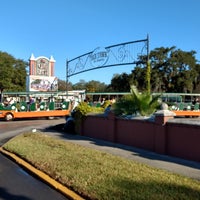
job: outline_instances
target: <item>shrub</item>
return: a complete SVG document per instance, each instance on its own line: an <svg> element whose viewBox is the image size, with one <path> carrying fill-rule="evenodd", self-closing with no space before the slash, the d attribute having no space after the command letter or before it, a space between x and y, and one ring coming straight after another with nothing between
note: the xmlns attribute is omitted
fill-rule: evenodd
<svg viewBox="0 0 200 200"><path fill-rule="evenodd" d="M142 116L148 116L154 113L159 106L160 106L159 99L160 95L152 96L149 92L145 92L141 93L137 90L136 86L132 85L131 88L131 94L125 96L119 100L118 100L114 106L114 112L116 115L120 115L124 114L125 115L135 114L139 113Z"/></svg>
<svg viewBox="0 0 200 200"><path fill-rule="evenodd" d="M88 113L102 113L104 112L104 108L100 107L94 107L90 106L87 102L80 102L78 106L75 109L73 115L74 115L75 123L75 129L76 133L80 133L80 129L82 122Z"/></svg>

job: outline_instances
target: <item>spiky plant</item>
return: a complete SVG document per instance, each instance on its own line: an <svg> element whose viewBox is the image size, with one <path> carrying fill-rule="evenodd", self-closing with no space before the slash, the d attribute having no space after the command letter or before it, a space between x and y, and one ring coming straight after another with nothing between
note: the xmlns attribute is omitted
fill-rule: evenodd
<svg viewBox="0 0 200 200"><path fill-rule="evenodd" d="M148 91L146 92L140 93L136 87L137 86L132 85L130 90L131 94L129 95L127 95L120 99L115 105L114 111L116 115L122 115L122 114L126 115L135 114L139 113L141 116L149 116L154 113L160 104L158 100L160 96L161 95L152 96Z"/></svg>
<svg viewBox="0 0 200 200"><path fill-rule="evenodd" d="M160 104L158 100L159 100L160 95L156 95L154 96L149 93L149 91L143 92L144 93L139 93L138 88L137 90L136 86L132 85L131 88L131 94L133 98L133 102L136 106L139 113L143 116L148 116L154 113L157 109Z"/></svg>

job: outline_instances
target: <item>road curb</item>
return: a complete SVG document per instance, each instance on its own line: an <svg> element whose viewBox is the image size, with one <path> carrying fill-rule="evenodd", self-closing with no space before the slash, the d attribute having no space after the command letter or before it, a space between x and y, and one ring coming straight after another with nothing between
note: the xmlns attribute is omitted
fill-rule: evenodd
<svg viewBox="0 0 200 200"><path fill-rule="evenodd" d="M49 176L43 172L37 169L27 162L20 158L16 155L6 150L1 147L0 148L0 152L5 155L11 158L17 163L22 166L27 170L29 171L41 179L45 182L46 182L51 186L62 193L63 194L69 198L75 200L84 200L84 198L83 198L77 194L73 191L69 189L60 183L53 179Z"/></svg>

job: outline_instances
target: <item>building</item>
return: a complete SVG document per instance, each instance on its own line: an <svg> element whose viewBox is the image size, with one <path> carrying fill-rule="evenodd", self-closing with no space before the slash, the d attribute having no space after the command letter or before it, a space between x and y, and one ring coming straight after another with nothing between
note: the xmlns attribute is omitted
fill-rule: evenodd
<svg viewBox="0 0 200 200"><path fill-rule="evenodd" d="M29 73L27 76L27 84L26 82L27 89L26 87L27 92L34 91L42 92L53 91L57 91L58 89L58 82L57 77L54 76L54 73L55 61L52 55L50 58L49 58L42 56L35 58L33 54L32 54L29 60Z"/></svg>

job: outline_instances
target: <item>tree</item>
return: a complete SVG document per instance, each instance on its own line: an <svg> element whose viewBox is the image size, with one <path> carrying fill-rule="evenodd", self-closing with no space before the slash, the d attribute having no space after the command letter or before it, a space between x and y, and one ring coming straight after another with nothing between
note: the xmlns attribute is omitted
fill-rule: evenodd
<svg viewBox="0 0 200 200"><path fill-rule="evenodd" d="M24 61L19 59L16 59L11 55L5 52L0 52L0 94L0 100L2 99L1 97L2 93L4 90L9 91L24 91L26 88L26 70L27 62Z"/></svg>
<svg viewBox="0 0 200 200"><path fill-rule="evenodd" d="M141 66L137 65L132 71L132 73L130 75L130 85L135 85L138 89L138 90L142 91L145 90L146 87L145 82L145 76L146 70L143 66L143 69Z"/></svg>
<svg viewBox="0 0 200 200"><path fill-rule="evenodd" d="M179 49L172 52L169 59L170 63L173 67L173 72L171 75L170 80L171 86L174 92L193 92L194 85L194 81L198 75L198 74L195 68L196 64L196 61L195 56L196 52L194 51L186 52Z"/></svg>
<svg viewBox="0 0 200 200"><path fill-rule="evenodd" d="M79 81L79 82L73 85L73 89L76 90L85 90L86 88L86 81L82 79Z"/></svg>
<svg viewBox="0 0 200 200"><path fill-rule="evenodd" d="M101 83L100 81L91 80L93 81L88 81L90 82L86 83L86 91L89 92L104 92L106 89L107 85L105 83Z"/></svg>
<svg viewBox="0 0 200 200"><path fill-rule="evenodd" d="M14 71L12 65L13 67L14 61L14 57L13 57L10 55L4 52L0 52L0 91L2 94L3 90L7 89L11 87L11 83Z"/></svg>
<svg viewBox="0 0 200 200"><path fill-rule="evenodd" d="M72 90L72 84L73 83L69 82L67 84L65 80L58 79L58 91L65 91L69 90L67 91Z"/></svg>
<svg viewBox="0 0 200 200"><path fill-rule="evenodd" d="M171 73L173 72L173 66L170 66L169 63L170 63L169 60L171 52L175 50L175 48L174 46L170 48L165 48L163 47L157 48L154 50L150 52L150 59L152 70L151 76L151 81L152 91L157 92L167 92L170 85L169 85Z"/></svg>
<svg viewBox="0 0 200 200"><path fill-rule="evenodd" d="M106 90L107 86L106 84L99 81L92 80L88 82L84 81L86 80L81 79L79 82L73 85L73 89L76 90L86 90L88 92L104 92Z"/></svg>
<svg viewBox="0 0 200 200"><path fill-rule="evenodd" d="M195 67L195 71L197 75L196 76L193 81L193 88L194 86L193 91L195 93L199 93L200 91L200 64L196 64Z"/></svg>
<svg viewBox="0 0 200 200"><path fill-rule="evenodd" d="M15 64L13 65L13 69L14 73L13 74L14 76L12 78L12 85L10 89L13 91L24 91L26 88L26 76L27 74L26 69L27 63L22 60L18 59L16 61L15 59Z"/></svg>
<svg viewBox="0 0 200 200"><path fill-rule="evenodd" d="M175 46L171 46L173 47L167 48L161 47L157 48L150 52L149 59L151 67L151 92L193 92L194 89L197 90L198 81L200 77L199 76L199 71L198 66L195 57L196 51L191 51L189 52L178 49L177 50ZM145 65L139 65L132 71L131 78L131 83L137 86L140 91L144 91L147 87L146 86L146 81L144 78L147 71ZM145 63L146 57L141 57L140 59L142 62L140 63Z"/></svg>
<svg viewBox="0 0 200 200"><path fill-rule="evenodd" d="M127 73L123 73L121 74L115 74L112 79L111 82L112 83L108 86L108 90L110 90L114 92L129 92L130 90L130 77Z"/></svg>

